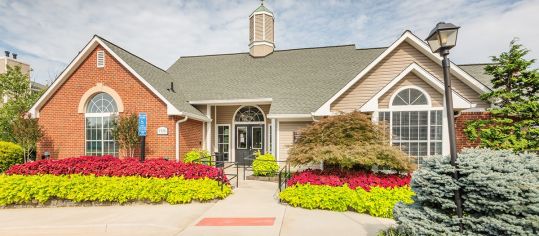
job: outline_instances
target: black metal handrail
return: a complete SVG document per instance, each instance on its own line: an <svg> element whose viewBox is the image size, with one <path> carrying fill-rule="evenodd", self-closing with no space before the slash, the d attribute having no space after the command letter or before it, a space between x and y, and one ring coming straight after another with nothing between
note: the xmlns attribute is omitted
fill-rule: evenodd
<svg viewBox="0 0 539 236"><path fill-rule="evenodd" d="M258 160L255 158L251 158L256 154L252 154L250 157L244 158L243 172L244 180L246 179L246 170L253 170L252 168L252 164L255 160L260 161L268 162L285 163L285 166L289 165L287 161L269 160ZM245 165L245 160L251 161L251 165ZM272 173L272 171L259 171L262 172ZM278 172L274 173L277 174Z"/></svg>
<svg viewBox="0 0 539 236"><path fill-rule="evenodd" d="M290 179L291 175L290 164L288 163L280 169L278 173L279 180L278 184L279 192L282 192L283 189L286 188L288 180Z"/></svg>
<svg viewBox="0 0 539 236"><path fill-rule="evenodd" d="M218 153L214 153L216 154L211 155L208 161L206 157L202 157L193 161L195 163L199 163L211 166L215 166L219 171L220 179L219 183L221 187L221 190L223 190L225 182L225 176L229 182L234 179L236 179L236 187L240 186L239 185L239 167L237 162L218 160L216 159ZM232 167L236 167L236 174L226 174L225 170ZM230 165L225 165L228 164Z"/></svg>

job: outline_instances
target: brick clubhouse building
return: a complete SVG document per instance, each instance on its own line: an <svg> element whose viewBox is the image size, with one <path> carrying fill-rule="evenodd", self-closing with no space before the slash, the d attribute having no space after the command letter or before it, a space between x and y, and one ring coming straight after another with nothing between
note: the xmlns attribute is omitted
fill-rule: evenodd
<svg viewBox="0 0 539 236"><path fill-rule="evenodd" d="M449 153L446 116L443 107L443 79L440 55L432 53L425 42L407 30L389 46L378 48L357 48L353 45L348 45L282 50L275 50L274 29L274 13L261 4L249 17L249 52L229 54L181 57L168 69L162 69L99 36L94 36L31 109L31 114L38 119L44 131L44 137L38 145L38 158L47 152L53 158L63 158L84 155L124 155L111 134L114 117L144 112L147 116L146 156L180 160L189 149L198 148L224 153L228 160L241 161L255 151L271 152L280 160L285 160L298 130L322 118L345 112L358 111L370 114L374 122L387 121L391 127L391 144L400 147L412 157L419 157ZM489 115L483 111L490 105L479 98L482 93L490 91L490 79L483 71L484 64L460 65L452 63L450 73L453 83L454 106L457 113L458 148L473 145L463 137L462 126L466 120Z"/></svg>

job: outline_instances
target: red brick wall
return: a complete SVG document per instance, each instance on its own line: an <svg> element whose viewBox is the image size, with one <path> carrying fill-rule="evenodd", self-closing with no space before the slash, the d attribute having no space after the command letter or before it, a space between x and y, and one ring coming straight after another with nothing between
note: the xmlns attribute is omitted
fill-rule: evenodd
<svg viewBox="0 0 539 236"><path fill-rule="evenodd" d="M92 52L72 75L64 83L46 103L40 110L39 123L43 126L44 137L38 145L38 158L46 151L50 152L52 158L63 158L85 155L85 118L83 113L78 113L78 105L84 93L98 83L102 83L116 91L123 101L124 112L119 115L130 113L146 112L148 118L147 125L148 133L146 139L146 157L167 157L171 159L175 159L175 122L183 117L176 117L168 116L166 105L107 52L106 57L106 66L102 68L96 68L96 51L103 48L99 47ZM182 153L190 149L201 146L202 138L202 122L189 120L181 125L181 139L180 144ZM168 135L157 135L157 127L168 127Z"/></svg>
<svg viewBox="0 0 539 236"><path fill-rule="evenodd" d="M457 145L458 152L464 148L476 147L480 144L478 140L470 141L464 132L464 130L468 121L475 120L486 119L490 118L490 112L462 112L455 120L456 133Z"/></svg>

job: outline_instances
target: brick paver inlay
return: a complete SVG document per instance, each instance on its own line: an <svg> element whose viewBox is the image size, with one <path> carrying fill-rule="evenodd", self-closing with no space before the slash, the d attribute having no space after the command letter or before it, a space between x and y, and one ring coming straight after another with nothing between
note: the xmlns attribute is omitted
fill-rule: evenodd
<svg viewBox="0 0 539 236"><path fill-rule="evenodd" d="M275 217L266 217L238 218L226 217L212 218L204 218L197 223L196 226L272 226L275 221Z"/></svg>

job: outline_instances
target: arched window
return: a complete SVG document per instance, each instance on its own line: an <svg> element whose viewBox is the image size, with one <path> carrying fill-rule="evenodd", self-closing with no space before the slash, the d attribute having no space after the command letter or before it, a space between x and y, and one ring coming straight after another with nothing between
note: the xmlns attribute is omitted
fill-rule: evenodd
<svg viewBox="0 0 539 236"><path fill-rule="evenodd" d="M118 156L119 147L117 143L114 139L112 131L114 127L114 120L118 110L115 100L108 93L98 93L91 98L87 105L85 116L86 125L85 129L86 151L86 155L100 156L105 155L111 155Z"/></svg>
<svg viewBox="0 0 539 236"><path fill-rule="evenodd" d="M419 164L422 162L422 158L431 155L438 155L442 153L442 107L435 108L430 106L430 96L418 88L403 88L395 93L392 97L390 108L387 110L379 112L379 119L389 125L390 138L392 145L399 147L411 157L410 160Z"/></svg>
<svg viewBox="0 0 539 236"><path fill-rule="evenodd" d="M398 93L393 100L392 105L395 106L419 105L428 105L428 102L426 97L425 94L417 89L411 88L406 88Z"/></svg>
<svg viewBox="0 0 539 236"><path fill-rule="evenodd" d="M110 113L117 112L118 110L116 103L113 98L109 94L105 93L97 93L89 102L87 108L86 113Z"/></svg>
<svg viewBox="0 0 539 236"><path fill-rule="evenodd" d="M235 122L264 122L264 115L261 110L256 107L252 106L244 106L246 107L242 107L239 111L238 110L235 116Z"/></svg>

